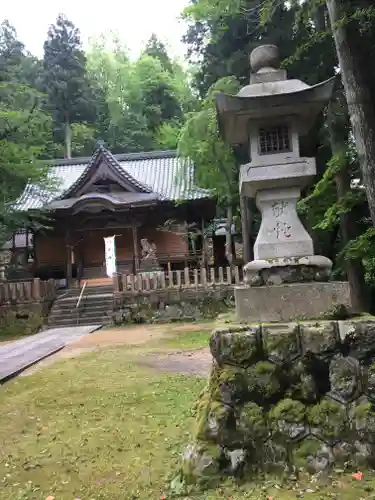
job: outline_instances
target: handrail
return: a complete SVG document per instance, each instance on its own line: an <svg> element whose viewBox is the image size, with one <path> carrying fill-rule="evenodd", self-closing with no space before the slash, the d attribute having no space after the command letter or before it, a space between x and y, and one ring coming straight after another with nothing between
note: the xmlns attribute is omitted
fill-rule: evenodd
<svg viewBox="0 0 375 500"><path fill-rule="evenodd" d="M85 281L82 288L80 295L77 301L76 308L78 309L80 305L83 295L85 289L87 284L87 281Z"/></svg>
<svg viewBox="0 0 375 500"><path fill-rule="evenodd" d="M79 312L79 307L81 303L83 296L87 283L87 281L85 281L82 288L81 292L77 301L76 307L76 311L77 327L79 324L80 315Z"/></svg>

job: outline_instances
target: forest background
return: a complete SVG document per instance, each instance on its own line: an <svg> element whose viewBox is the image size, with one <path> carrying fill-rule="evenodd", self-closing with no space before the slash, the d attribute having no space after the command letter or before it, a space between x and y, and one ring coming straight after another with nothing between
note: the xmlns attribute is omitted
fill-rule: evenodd
<svg viewBox="0 0 375 500"><path fill-rule="evenodd" d="M335 278L349 280L355 305L362 310L369 310L374 302L375 278L375 67L371 62L375 55L375 8L371 0L191 0L190 4L181 14L189 26L184 37L188 62L183 65L169 57L166 47L153 34L138 59L131 59L127 50L116 37L95 39L84 52L78 28L61 13L46 35L43 59L34 57L17 37L16 28L5 21L0 26L0 243L6 241L12 233L30 223L26 215L13 210L13 203L29 181L43 188L50 184L47 160L64 157L90 156L100 139L114 153L175 149L195 163L197 184L214 189L217 198L218 216L226 216L228 229L234 221L240 229L241 201L238 192L238 174L244 152L230 150L219 137L216 119L215 91L234 93L248 82L250 69L248 59L251 50L262 43L273 43L279 46L283 64L291 78L298 78L312 85L338 74L334 97L314 129L315 147L309 152L317 157L318 174L313 185L306 190L298 208L304 223L313 236L316 252L333 260ZM259 213L250 202L251 238L254 243L259 225ZM230 234L228 230L227 257L230 263Z"/></svg>

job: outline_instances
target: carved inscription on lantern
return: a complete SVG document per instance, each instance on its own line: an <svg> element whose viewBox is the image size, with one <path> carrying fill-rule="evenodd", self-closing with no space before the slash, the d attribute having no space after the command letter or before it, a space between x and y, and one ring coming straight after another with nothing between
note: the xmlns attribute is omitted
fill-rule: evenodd
<svg viewBox="0 0 375 500"><path fill-rule="evenodd" d="M273 230L276 234L276 238L280 240L280 237L290 238L292 234L291 235L291 231L292 227L287 222L277 221L275 226Z"/></svg>
<svg viewBox="0 0 375 500"><path fill-rule="evenodd" d="M268 232L275 234L277 239L287 238L288 240L292 235L291 231L292 229L291 225L287 222L282 220L282 216L286 214L288 206L288 202L283 200L272 203L271 207L273 216L277 219L273 228Z"/></svg>
<svg viewBox="0 0 375 500"><path fill-rule="evenodd" d="M288 202L281 200L282 201L274 202L272 205L272 209L273 215L277 218L284 214L288 206Z"/></svg>

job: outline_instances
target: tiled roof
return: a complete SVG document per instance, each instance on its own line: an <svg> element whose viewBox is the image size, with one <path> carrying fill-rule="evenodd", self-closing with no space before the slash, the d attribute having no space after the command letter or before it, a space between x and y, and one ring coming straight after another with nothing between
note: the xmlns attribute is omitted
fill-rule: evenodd
<svg viewBox="0 0 375 500"><path fill-rule="evenodd" d="M125 176L130 177L137 182L140 188L146 192L156 193L160 199L174 201L183 201L207 198L212 196L209 190L199 188L193 185L194 168L192 164L183 170L183 160L177 155L176 151L156 151L148 153L140 153L109 155L116 160L116 168L120 168ZM50 176L56 186L53 191L42 191L36 186L28 185L16 204L18 210L39 209L51 201L63 197L68 194L73 186L79 184L81 179L85 174L93 158L78 158L76 159L55 161L51 166Z"/></svg>

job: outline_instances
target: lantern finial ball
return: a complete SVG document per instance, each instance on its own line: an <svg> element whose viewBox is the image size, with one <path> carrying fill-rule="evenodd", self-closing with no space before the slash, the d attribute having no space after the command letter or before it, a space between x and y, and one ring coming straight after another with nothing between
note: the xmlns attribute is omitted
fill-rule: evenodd
<svg viewBox="0 0 375 500"><path fill-rule="evenodd" d="M273 45L261 45L253 50L250 55L250 62L251 68L254 73L260 72L262 70L267 68L276 70L280 68L280 61L279 50L277 46Z"/></svg>

